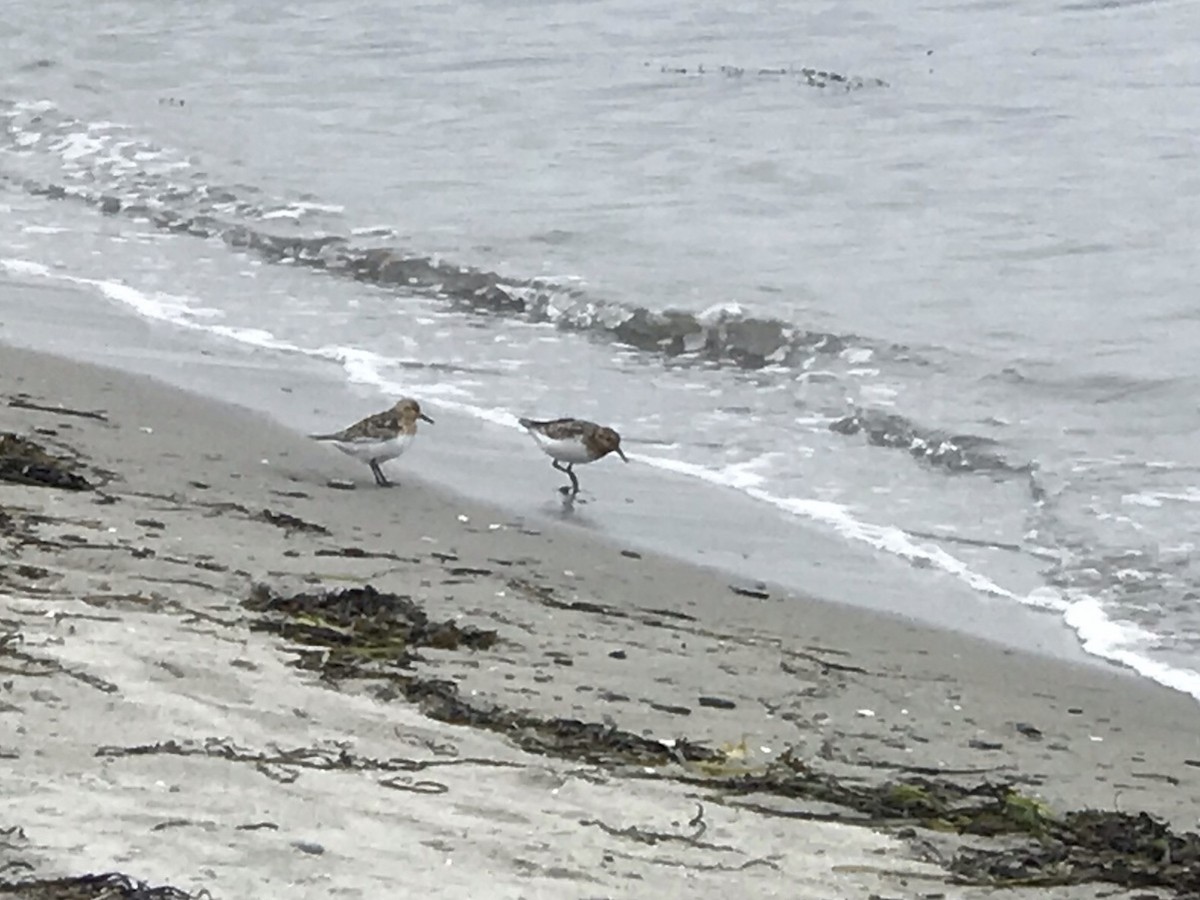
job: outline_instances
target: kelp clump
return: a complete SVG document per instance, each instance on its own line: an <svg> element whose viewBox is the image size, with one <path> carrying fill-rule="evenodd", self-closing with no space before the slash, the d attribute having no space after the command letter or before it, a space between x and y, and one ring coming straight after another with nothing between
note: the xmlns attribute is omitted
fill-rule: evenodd
<svg viewBox="0 0 1200 900"><path fill-rule="evenodd" d="M330 678L360 677L371 663L408 668L416 658L412 651L424 647L444 650L489 648L497 641L496 632L468 626L462 627L452 621L435 622L410 597L378 591L370 585L333 592L303 593L285 597L274 595L269 588L259 585L245 605L250 610L270 614L252 627L273 632L300 643L326 647L329 655L322 669Z"/></svg>
<svg viewBox="0 0 1200 900"><path fill-rule="evenodd" d="M814 814L812 818L833 819L849 823L882 826L902 824L915 825L939 831L988 836L1007 834L1044 835L1052 819L1051 811L1039 801L1020 792L1013 784L985 782L967 786L950 780L919 777L876 783L866 782L821 771L787 749L763 768L749 772L726 773L720 766L697 765L692 769L704 777L684 777L686 781L718 788L731 795L767 795L835 806L847 812Z"/></svg>
<svg viewBox="0 0 1200 900"><path fill-rule="evenodd" d="M171 886L153 887L119 873L106 873L48 879L30 879L19 881L0 881L0 897L18 898L22 900L194 900L192 895Z"/></svg>
<svg viewBox="0 0 1200 900"><path fill-rule="evenodd" d="M40 444L11 432L0 432L0 480L21 484L49 487L70 490L90 490L94 487L87 479L76 473L78 464L75 460L52 453Z"/></svg>
<svg viewBox="0 0 1200 900"><path fill-rule="evenodd" d="M1091 809L1067 813L1060 818L1049 818L1038 842L1003 850L967 850L956 855L950 869L964 879L1006 886L1051 886L1103 881L1131 888L1166 888L1179 898L1200 899L1200 836L1193 832L1175 833L1167 824L1143 812L1136 814Z"/></svg>
<svg viewBox="0 0 1200 900"><path fill-rule="evenodd" d="M846 813L786 811L745 802L737 804L763 813L876 826L917 826L937 831L985 837L1006 836L1004 846L963 849L947 862L952 873L963 883L997 886L1055 886L1105 882L1129 888L1163 888L1179 897L1200 900L1200 834L1174 832L1167 824L1145 813L1133 814L1092 809L1056 814L1045 804L1009 783L959 784L946 779L916 778L873 784L823 773L787 751L760 771L719 778L684 777L687 781L735 795L774 795L841 807Z"/></svg>

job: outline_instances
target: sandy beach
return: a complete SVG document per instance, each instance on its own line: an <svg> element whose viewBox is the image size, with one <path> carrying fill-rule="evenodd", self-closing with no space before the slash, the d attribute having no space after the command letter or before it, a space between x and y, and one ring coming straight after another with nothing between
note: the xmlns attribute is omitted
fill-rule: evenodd
<svg viewBox="0 0 1200 900"><path fill-rule="evenodd" d="M0 510L0 896L143 896L132 892L55 894L39 880L109 872L210 897L605 897L972 898L998 895L962 866L971 851L1001 852L1031 839L1047 848L1062 816L1082 808L1159 817L1180 835L1197 829L1200 806L1200 712L1194 700L1114 668L1036 656L856 607L815 599L623 546L549 520L526 520L415 481L401 459L387 470L399 486L377 490L366 468L258 415L143 378L0 346L0 463ZM1074 868L1010 870L1002 897L1189 897L1154 885L1157 878L1200 879L1200 838L1159 839L1163 858L1134 877L1127 859L1085 878ZM423 430L410 454L437 453L437 426ZM1079 885L1021 886L1056 871Z"/></svg>

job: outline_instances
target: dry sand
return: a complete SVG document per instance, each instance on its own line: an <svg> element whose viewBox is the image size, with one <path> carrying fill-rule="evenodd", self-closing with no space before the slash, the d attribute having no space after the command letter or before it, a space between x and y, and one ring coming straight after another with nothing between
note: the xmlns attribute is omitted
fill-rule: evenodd
<svg viewBox="0 0 1200 900"><path fill-rule="evenodd" d="M735 593L723 574L613 545L553 522L522 520L405 478L403 459L389 469L401 486L377 490L366 468L262 418L142 378L0 347L0 429L80 452L89 479L111 473L98 492L0 483L0 635L21 635L0 647L0 830L0 878L115 871L217 897L683 897L896 898L993 896L989 889L953 884L939 864L956 845L923 830L879 829L768 814L815 807L777 798L731 796L696 783L705 770L682 762L646 770L525 752L502 734L437 721L365 681L332 684L294 666L290 642L248 627L253 615L241 605L258 582L279 593L369 584L413 598L431 617L496 630L499 640L490 650L421 650L416 672L453 681L472 703L599 723L666 741L684 739L726 751L722 772L759 771L786 750L825 772L866 785L912 774L1013 781L1054 808L1145 810L1192 830L1200 810L1200 712L1194 700L1107 667L1064 663L768 587L765 598ZM1007 892L1030 897L1136 896L1103 885ZM102 419L7 405L19 402L105 412ZM410 453L436 452L437 428L423 432ZM354 491L328 487L330 477L353 480Z"/></svg>

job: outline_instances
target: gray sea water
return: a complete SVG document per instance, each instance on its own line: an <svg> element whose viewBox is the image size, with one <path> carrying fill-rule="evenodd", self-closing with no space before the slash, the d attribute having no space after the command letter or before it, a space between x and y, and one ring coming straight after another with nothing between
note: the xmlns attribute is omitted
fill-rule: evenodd
<svg viewBox="0 0 1200 900"><path fill-rule="evenodd" d="M1200 450L1197 445L1200 327L1196 247L1200 229L1200 6L1185 1L712 3L332 0L314 4L0 1L0 275L81 286L87 303L120 307L174 335L330 365L356 390L411 394L499 433L518 415L580 414L617 425L640 464L680 477L687 490L759 505L764 519L867 549L881 566L910 565L980 595L993 609L1039 610L1046 630L1070 628L1085 650L1200 697ZM702 540L733 540L716 514Z"/></svg>

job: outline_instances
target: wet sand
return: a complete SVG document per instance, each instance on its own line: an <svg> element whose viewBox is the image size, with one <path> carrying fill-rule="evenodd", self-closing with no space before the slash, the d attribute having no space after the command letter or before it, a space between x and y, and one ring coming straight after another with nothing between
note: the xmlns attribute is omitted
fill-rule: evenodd
<svg viewBox="0 0 1200 900"><path fill-rule="evenodd" d="M872 785L907 775L1013 782L1054 809L1144 810L1193 830L1200 805L1200 712L1194 700L1114 669L1039 657L855 607L747 584L723 573L636 551L552 522L523 520L406 477L403 458L388 469L398 488L376 489L366 468L259 416L144 379L29 352L0 347L0 428L80 456L80 470L99 489L83 491L0 482L0 632L4 687L0 695L1 824L24 832L0 843L0 861L41 876L114 870L216 897L397 895L520 897L767 896L794 897L983 897L990 889L951 884L941 864L958 846L936 832L813 820L814 804L715 791L700 775L761 771L784 753L850 783ZM432 618L496 631L488 650L421 649L413 671L450 682L473 704L600 724L676 746L692 741L717 750L724 762L706 769L683 757L662 766L607 764L522 749L512 735L443 721L365 678L333 683L296 666L295 643L251 627L256 616L242 604L261 583L278 595L367 584L410 598ZM1011 892L1041 897L1133 896L1104 885ZM410 454L437 453L437 426L423 430ZM103 412L103 418L27 408L31 405ZM353 491L329 487L330 478L353 481Z"/></svg>

